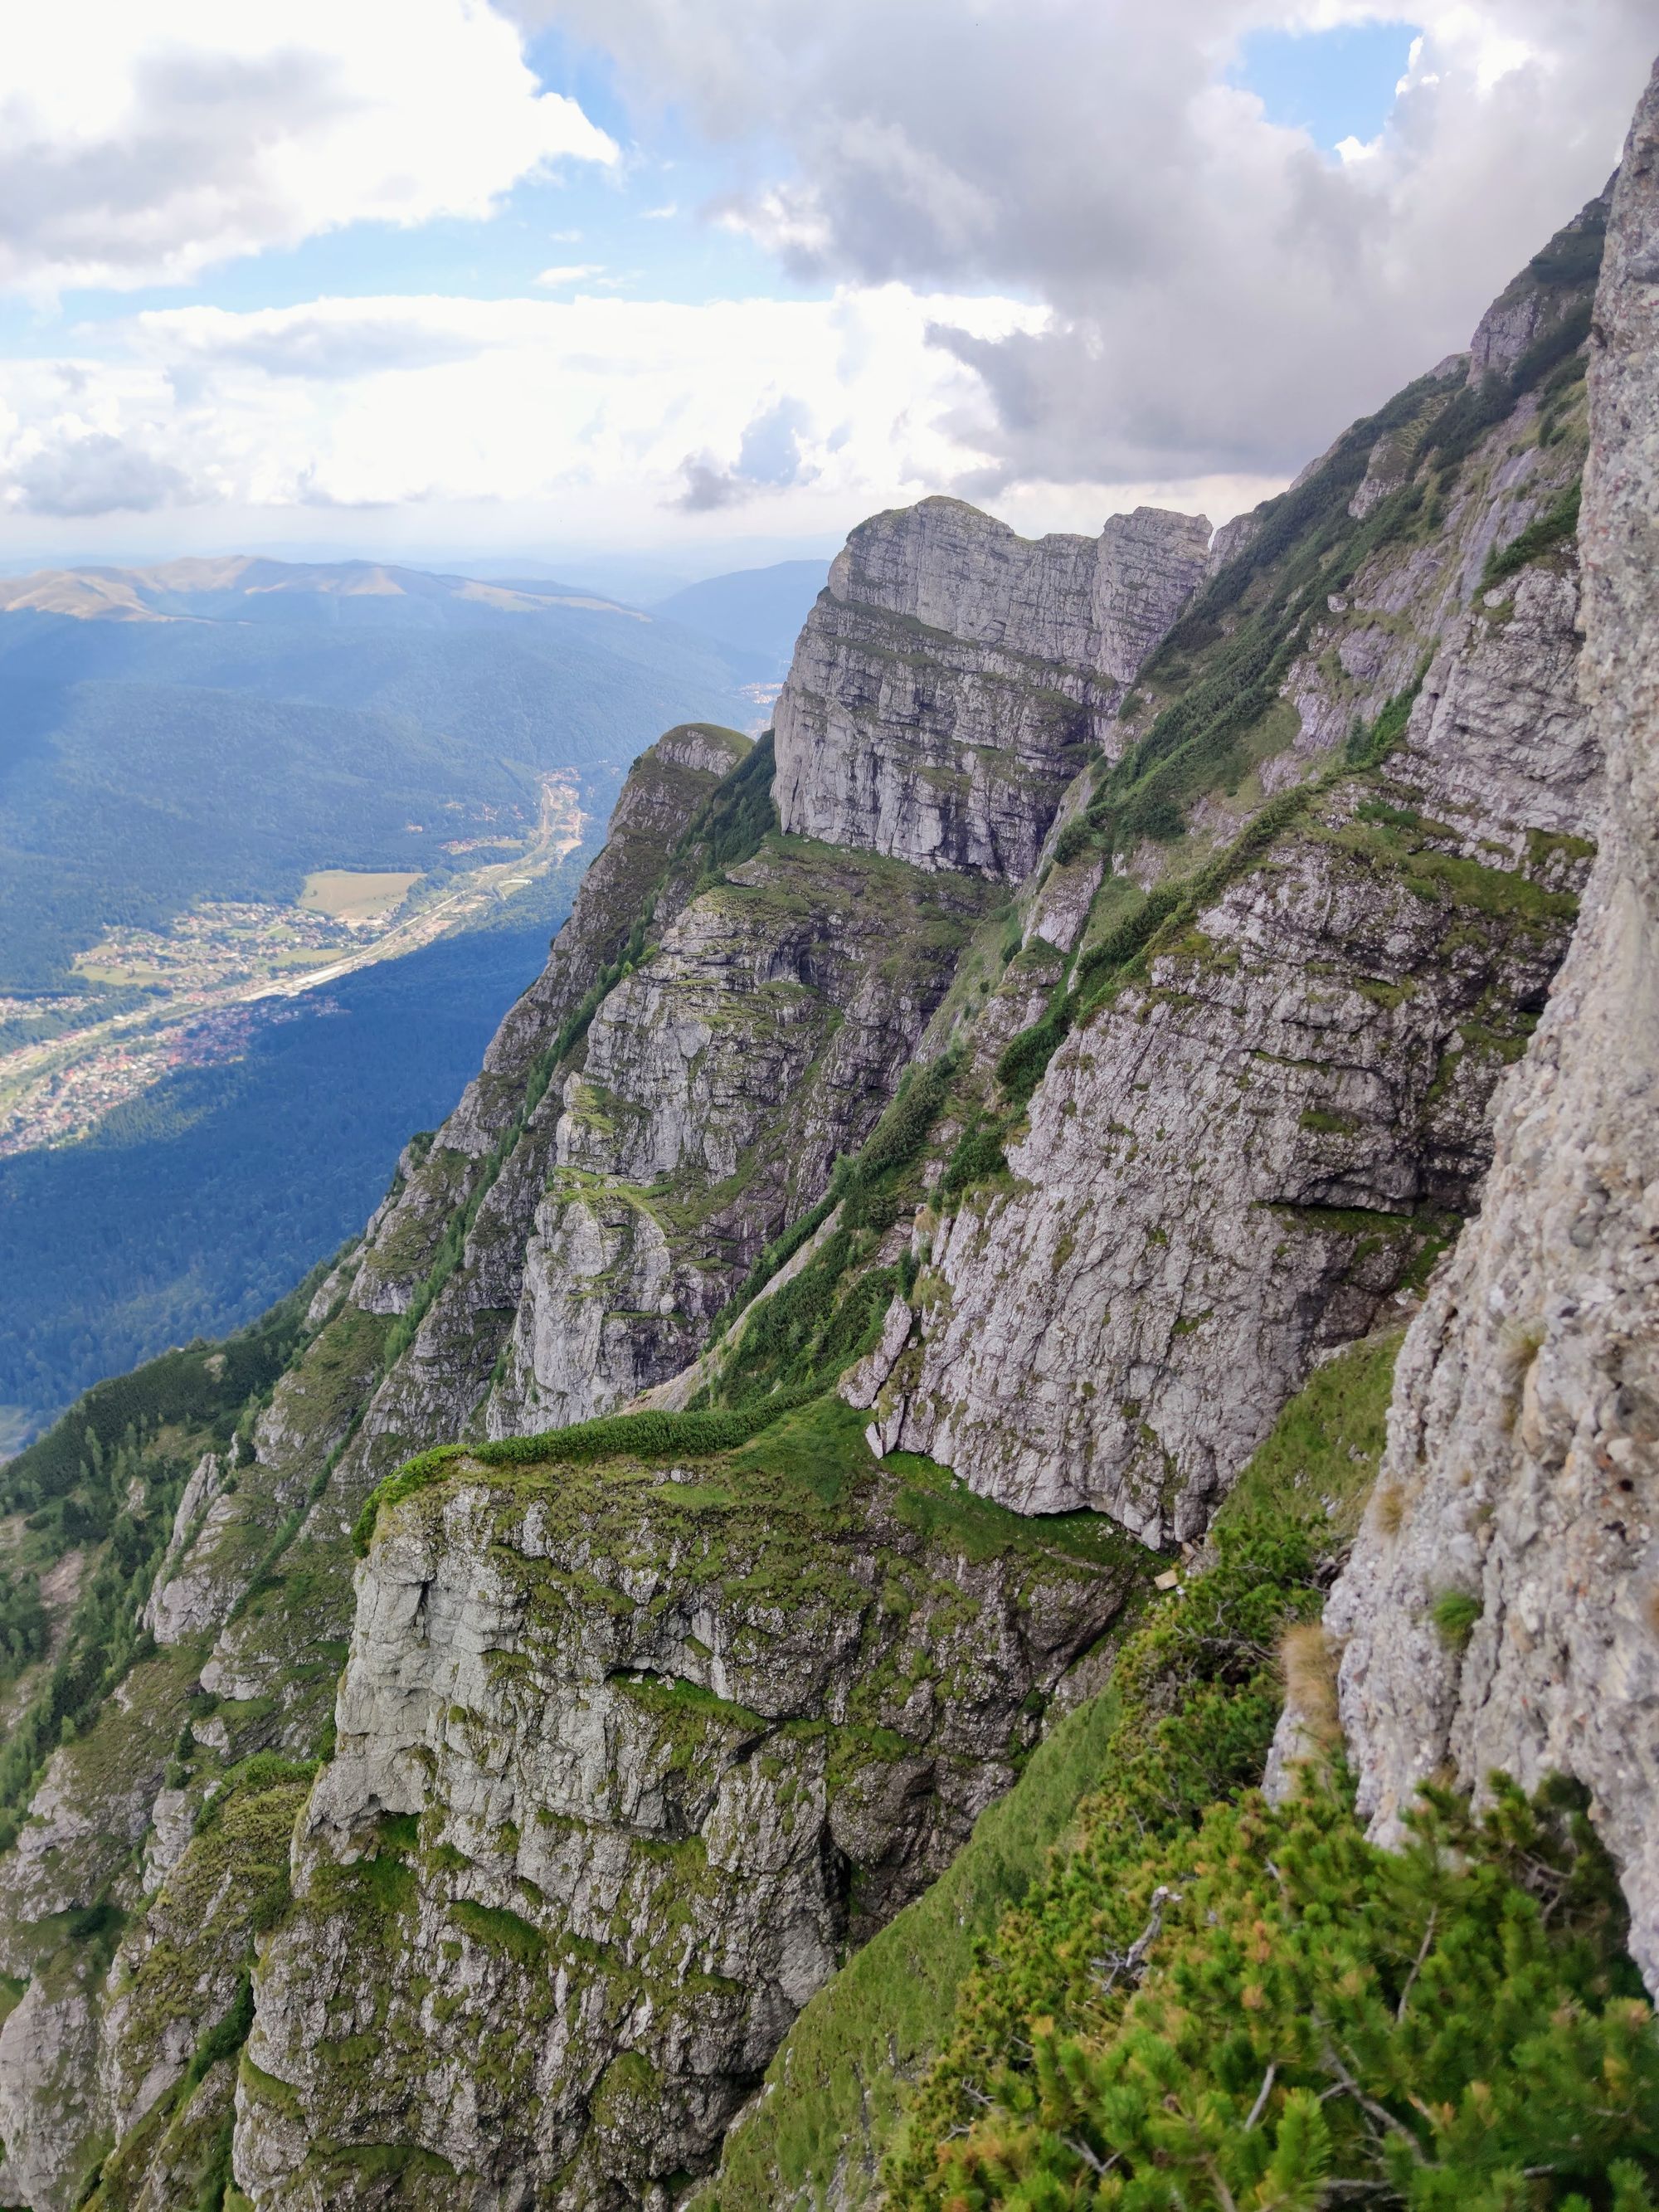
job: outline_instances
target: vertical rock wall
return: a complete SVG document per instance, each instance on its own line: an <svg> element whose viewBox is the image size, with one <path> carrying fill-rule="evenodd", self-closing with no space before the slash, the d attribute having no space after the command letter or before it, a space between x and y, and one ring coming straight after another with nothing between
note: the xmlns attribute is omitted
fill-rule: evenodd
<svg viewBox="0 0 1659 2212"><path fill-rule="evenodd" d="M1504 1100L1483 1213L1436 1285L1401 1355L1383 1473L1358 1545L1329 1607L1328 1626L1346 1644L1340 1673L1342 1716L1375 1834L1393 1839L1419 1784L1449 1769L1467 1786L1504 1767L1528 1784L1562 1770L1589 1786L1594 1816L1620 1862L1633 1918L1632 1947L1652 1987L1659 1982L1659 72L1637 117L1614 194L1591 343L1591 437L1580 536L1585 576L1585 695L1607 759L1610 798L1583 922L1544 1022Z"/></svg>
<svg viewBox="0 0 1659 2212"><path fill-rule="evenodd" d="M963 501L933 498L873 518L852 533L804 630L776 712L778 812L786 831L902 858L927 869L954 868L1018 882L1030 872L1069 779L1102 741L1117 701L1204 576L1211 530L1205 519L1147 508L1111 520L1097 539L1060 534L1030 542Z"/></svg>

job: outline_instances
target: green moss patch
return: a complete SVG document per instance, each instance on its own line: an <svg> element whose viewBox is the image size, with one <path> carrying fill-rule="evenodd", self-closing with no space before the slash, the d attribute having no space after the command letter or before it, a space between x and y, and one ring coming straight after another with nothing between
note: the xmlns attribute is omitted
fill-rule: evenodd
<svg viewBox="0 0 1659 2212"><path fill-rule="evenodd" d="M740 1412L645 1413L608 1416L561 1430L465 1446L445 1446L418 1455L377 1486L365 1503L354 1529L354 1546L365 1555L374 1537L381 1510L390 1510L438 1481L465 1473L468 1466L483 1468L552 1465L585 1466L606 1458L655 1459L670 1462L683 1458L702 1458L728 1451L758 1433L800 1401L778 1398Z"/></svg>

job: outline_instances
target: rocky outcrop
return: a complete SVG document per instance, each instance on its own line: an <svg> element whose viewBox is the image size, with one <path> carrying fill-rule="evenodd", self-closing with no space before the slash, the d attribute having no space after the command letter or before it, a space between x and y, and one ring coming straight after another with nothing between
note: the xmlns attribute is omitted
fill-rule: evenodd
<svg viewBox="0 0 1659 2212"><path fill-rule="evenodd" d="M0 2165L0 2191L34 2212L68 2212L76 2195L75 2179L85 2144L97 2125L91 2093L99 2041L97 1987L94 1963L59 1954L46 1970L37 1972L7 2021L0 2055L0 2141L6 2147Z"/></svg>
<svg viewBox="0 0 1659 2212"><path fill-rule="evenodd" d="M520 1288L524 1237L536 1206L558 1103L550 1098L544 1149L534 1164L535 1132L501 1163L494 1155L523 1107L538 1059L619 956L655 899L671 913L689 896L702 862L684 845L699 809L751 748L737 732L693 725L667 733L636 763L619 801L611 842L589 872L544 975L507 1015L482 1074L434 1141L411 1146L360 1250L331 1273L312 1301L308 1338L265 1403L248 1406L242 1435L201 1456L181 1496L143 1613L163 1651L134 1668L92 1728L56 1753L33 1798L18 1847L0 1857L0 1964L29 1982L30 1997L0 2025L0 2133L13 2147L16 2197L45 2207L75 2201L87 2145L110 2126L111 2066L176 2073L178 2034L151 2034L149 2008L109 2007L100 1958L64 1916L91 1911L105 1895L154 1933L167 1919L161 1903L145 1910L143 1886L162 1889L185 1858L213 1775L260 1751L313 1753L326 1727L353 1604L347 1534L362 1492L410 1449L453 1434L482 1394ZM169 2176L196 2170L228 2124L231 2068L217 2065L137 2162L121 2204L167 2206L197 2197L169 2197ZM386 1377L388 1336L426 1279L446 1231L471 1206L473 1232L453 1289L443 1351L411 1389L407 1359ZM217 1992L246 1963L246 1931L218 1916ZM195 1989L196 2030L210 2022L208 1982ZM495 1299L492 1335L475 1318Z"/></svg>
<svg viewBox="0 0 1659 2212"><path fill-rule="evenodd" d="M1599 263L1612 189L1612 184L1558 234L1498 296L1483 317L1471 342L1467 374L1469 383L1479 385L1486 376L1509 374L1531 348L1561 334L1565 323L1580 311L1586 275L1593 280Z"/></svg>
<svg viewBox="0 0 1659 2212"><path fill-rule="evenodd" d="M183 1558L204 1530L211 1509L220 1503L227 1476L217 1454L210 1452L202 1455L186 1484L176 1510L172 1535L143 1613L143 1623L160 1644L176 1643L216 1619L216 1612L202 1613L201 1581L178 1573Z"/></svg>
<svg viewBox="0 0 1659 2212"><path fill-rule="evenodd" d="M1135 1570L1073 1530L1042 1537L969 1502L935 1519L900 1478L868 1462L853 1417L774 1428L728 1459L688 1467L638 1461L451 1477L384 1517L363 1575L335 1756L313 1796L295 1842L297 1909L264 1954L240 2099L236 2176L265 2212L374 2204L386 2144L399 2145L399 2203L454 2206L647 2202L708 2157L799 2007L855 1943L945 1866L1035 1731L1034 1711L1121 1607Z"/></svg>
<svg viewBox="0 0 1659 2212"><path fill-rule="evenodd" d="M1060 534L1030 542L960 501L935 498L871 520L852 533L802 634L776 712L778 812L786 831L901 858L921 868L966 870L1018 883L1031 870L1066 784L1092 750L1107 743L1111 711L1205 574L1210 531L1203 519L1146 508L1109 521L1098 540Z"/></svg>
<svg viewBox="0 0 1659 2212"><path fill-rule="evenodd" d="M365 1310L390 1314L407 1312L447 1224L471 1195L492 1151L520 1106L532 1064L626 944L630 932L654 897L663 924L678 910L672 895L660 896L661 879L672 854L717 784L747 757L750 742L738 732L711 725L690 724L667 732L633 763L612 816L606 841L583 877L570 917L555 938L543 973L507 1012L485 1054L483 1068L417 1160L405 1153L393 1194L370 1223L350 1295Z"/></svg>
<svg viewBox="0 0 1659 2212"><path fill-rule="evenodd" d="M682 913L650 961L611 994L593 1020L583 1068L567 1080L547 1189L526 1250L519 1314L484 1416L491 1435L522 1434L592 1417L673 1376L696 1357L711 1322L767 1241L820 1196L838 1154L857 1149L894 1091L950 981L959 947L988 902L979 885L864 855L787 842L737 868Z"/></svg>
<svg viewBox="0 0 1659 2212"><path fill-rule="evenodd" d="M1012 1176L921 1232L914 1340L882 1384L872 1436L942 1460L978 1491L1029 1513L1093 1507L1155 1545L1199 1535L1221 1494L1320 1352L1364 1332L1425 1252L1471 1206L1489 1156L1486 1107L1496 1078L1521 1053L1571 928L1597 803L1597 756L1577 698L1576 576L1565 555L1450 612L1401 744L1380 770L1339 780L1189 916L1188 927L1055 1050L1006 1160ZM1408 665L1425 635L1400 611L1432 624L1465 561L1459 534L1449 532L1431 561L1412 543L1389 544L1361 568L1337 627L1351 641L1383 635ZM1322 625L1285 681L1291 690L1334 658ZM1461 529L1478 539L1488 527L1480 501L1464 496ZM1371 695L1397 678L1370 670Z"/></svg>
<svg viewBox="0 0 1659 2212"><path fill-rule="evenodd" d="M1640 108L1614 191L1589 365L1593 440L1584 481L1585 684L1593 730L1607 748L1610 799L1584 920L1533 1048L1507 1087L1482 1214L1435 1285L1402 1352L1382 1478L1357 1548L1328 1608L1328 1630L1344 1644L1339 1679L1342 1718L1374 1834L1392 1839L1420 1781L1448 1772L1477 1790L1497 1767L1528 1784L1559 1771L1589 1785L1592 1814L1618 1859L1632 1912L1632 1947L1651 1986L1659 1988L1659 615L1656 615L1654 514L1659 507L1659 75Z"/></svg>
<svg viewBox="0 0 1659 2212"><path fill-rule="evenodd" d="M296 1815L307 1793L310 1770L301 1768L235 1785L211 1801L140 1922L118 1950L108 1977L99 2066L99 2104L112 2133L118 2139L171 2097L205 2035L231 2014L240 1996L255 1938L270 1926L288 1902L288 1852Z"/></svg>

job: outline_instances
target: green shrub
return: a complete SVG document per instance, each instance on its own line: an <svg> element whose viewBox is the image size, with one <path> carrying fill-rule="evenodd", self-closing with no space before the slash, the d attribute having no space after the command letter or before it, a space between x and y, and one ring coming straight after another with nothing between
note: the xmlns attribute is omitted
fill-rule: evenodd
<svg viewBox="0 0 1659 2212"><path fill-rule="evenodd" d="M1430 1607L1431 1618L1444 1645L1454 1653L1465 1650L1484 1609L1481 1600L1476 1594L1449 1588L1437 1595Z"/></svg>
<svg viewBox="0 0 1659 2212"><path fill-rule="evenodd" d="M1066 823L1055 841L1052 856L1056 866L1067 866L1080 858L1095 844L1094 834L1086 820L1079 817Z"/></svg>
<svg viewBox="0 0 1659 2212"><path fill-rule="evenodd" d="M1007 1173L1008 1165L1003 1149L1003 1129L998 1123L978 1121L963 1131L950 1157L938 1187L940 1197L950 1198L971 1185Z"/></svg>
<svg viewBox="0 0 1659 2212"><path fill-rule="evenodd" d="M1547 511L1527 526L1501 550L1495 549L1488 556L1481 580L1482 590L1493 586L1556 546L1576 538L1579 521L1582 486L1575 481Z"/></svg>
<svg viewBox="0 0 1659 2212"><path fill-rule="evenodd" d="M939 2130L937 2076L890 2180L896 2207L1092 2206L1203 2212L1366 2203L1426 2212L1652 2210L1659 2166L1659 2038L1624 1947L1625 1917L1612 1870L1576 1797L1553 1788L1531 1804L1504 1777L1492 1812L1478 1822L1449 1795L1426 1792L1406 1852L1387 1853L1366 1843L1341 1782L1312 1788L1278 1812L1255 1796L1211 1810L1191 1837L1137 1852L1114 1884L1045 1926L1035 1899L998 1936L1003 1978L1018 1977L1023 1942L1073 1935L1077 1947L1060 2007L1020 2015L1024 2034L981 2051L971 2098L943 2101L968 2115L953 2133Z"/></svg>

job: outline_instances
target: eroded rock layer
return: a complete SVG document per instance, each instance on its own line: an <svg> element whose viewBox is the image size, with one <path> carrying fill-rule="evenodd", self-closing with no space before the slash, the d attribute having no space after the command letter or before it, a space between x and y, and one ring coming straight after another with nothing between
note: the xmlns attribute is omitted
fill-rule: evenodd
<svg viewBox="0 0 1659 2212"><path fill-rule="evenodd" d="M1282 682L1281 702L1260 724L1259 788L1277 791L1278 834L1247 833L1236 865L1219 862L1106 990L1077 989L1112 939L1091 921L1069 981L1083 1012L1052 1053L1002 1148L1006 1170L917 1228L917 1257L927 1261L910 1341L875 1401L880 1442L931 1454L983 1493L1030 1512L1093 1506L1153 1544L1197 1537L1226 1486L1319 1354L1364 1332L1474 1204L1490 1154L1487 1108L1497 1077L1522 1051L1572 929L1599 807L1599 756L1577 698L1577 571L1568 553L1474 591L1492 550L1571 484L1576 455L1538 441L1536 404L1528 396L1487 431L1457 477L1437 535L1421 538L1407 501L1424 489L1402 477L1389 510L1374 508L1352 578L1303 629ZM1391 688L1404 729L1377 765L1341 773L1354 717L1380 716ZM1120 927L1156 916L1133 889L1146 844L1094 896ZM1371 445L1426 446L1448 404L1443 388ZM1070 1019L1067 984L1027 953L1026 972L1053 987L1049 1024ZM1201 797L1194 822L1231 830L1237 800ZM1054 848L1057 878L1091 866L1066 854L1067 830Z"/></svg>
<svg viewBox="0 0 1659 2212"><path fill-rule="evenodd" d="M1060 534L1030 542L964 502L935 497L874 518L854 532L803 632L776 713L779 814L786 831L901 858L923 868L966 870L1018 883L1030 870L1067 782L1105 736L1112 709L1203 576L1210 532L1204 520L1145 507L1109 522L1097 540Z"/></svg>
<svg viewBox="0 0 1659 2212"><path fill-rule="evenodd" d="M1591 448L1584 480L1585 683L1593 732L1607 748L1609 793L1601 846L1580 929L1538 1036L1506 1090L1481 1218L1433 1288L1402 1353L1382 1476L1358 1545L1329 1607L1328 1627L1342 1643L1340 1710L1374 1833L1394 1838L1419 1783L1447 1770L1477 1789L1498 1768L1530 1784L1553 1771L1575 1776L1592 1790L1592 1812L1620 1862L1632 1914L1632 1946L1651 1986L1659 1986L1659 621L1654 593L1659 504L1659 78L1641 106L1614 191L1590 357Z"/></svg>
<svg viewBox="0 0 1659 2212"><path fill-rule="evenodd" d="M707 2157L800 2006L840 1959L948 1863L984 1805L1009 1785L1041 1705L1117 1612L1134 1577L1131 1557L1073 1528L1039 1543L1010 1515L930 1526L929 1494L875 1467L825 1486L836 1427L861 1460L856 1419L840 1413L786 1422L713 1465L547 1466L504 1481L457 1475L389 1515L365 1569L336 1749L295 1838L296 1906L260 1961L258 2015L239 2091L238 2179L262 2207L348 2208L378 2203L383 2146L401 2145L399 2203L447 2207L646 2202Z"/></svg>

